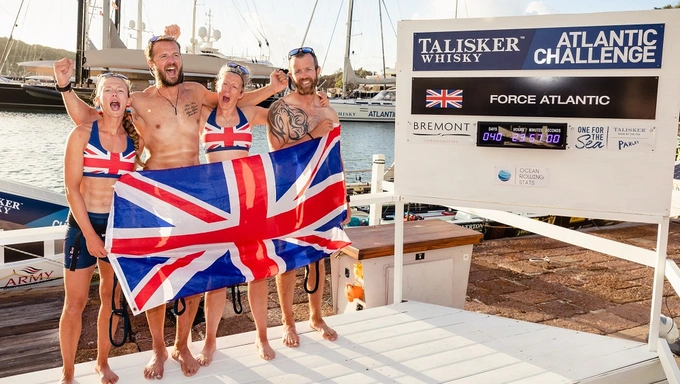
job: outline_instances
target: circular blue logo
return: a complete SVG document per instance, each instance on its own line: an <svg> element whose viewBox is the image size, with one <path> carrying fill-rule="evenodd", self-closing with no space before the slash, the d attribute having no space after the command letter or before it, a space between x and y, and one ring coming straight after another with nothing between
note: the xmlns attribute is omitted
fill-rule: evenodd
<svg viewBox="0 0 680 384"><path fill-rule="evenodd" d="M500 181L507 182L512 176L512 175L509 171L505 170L501 170L498 174L498 177Z"/></svg>

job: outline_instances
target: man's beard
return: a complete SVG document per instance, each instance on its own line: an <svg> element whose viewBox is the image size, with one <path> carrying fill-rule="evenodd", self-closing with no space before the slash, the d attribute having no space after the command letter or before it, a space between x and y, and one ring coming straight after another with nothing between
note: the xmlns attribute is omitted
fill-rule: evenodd
<svg viewBox="0 0 680 384"><path fill-rule="evenodd" d="M307 95L314 94L316 93L316 89L318 82L318 78L316 77L312 79L311 78L311 82L307 88L303 88L299 83L295 83L296 89L299 95Z"/></svg>
<svg viewBox="0 0 680 384"><path fill-rule="evenodd" d="M154 71L154 78L164 86L175 86L183 81L183 67L178 67L178 75L176 80L172 81L166 77L165 72L160 70L157 66Z"/></svg>

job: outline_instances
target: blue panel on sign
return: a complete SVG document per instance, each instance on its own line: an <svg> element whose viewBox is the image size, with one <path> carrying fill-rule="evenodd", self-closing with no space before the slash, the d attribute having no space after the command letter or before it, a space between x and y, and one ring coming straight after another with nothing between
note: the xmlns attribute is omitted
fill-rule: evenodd
<svg viewBox="0 0 680 384"><path fill-rule="evenodd" d="M636 24L634 25L594 26L476 31L420 32L414 33L413 71L497 70L580 69L655 68L661 68L665 24Z"/></svg>

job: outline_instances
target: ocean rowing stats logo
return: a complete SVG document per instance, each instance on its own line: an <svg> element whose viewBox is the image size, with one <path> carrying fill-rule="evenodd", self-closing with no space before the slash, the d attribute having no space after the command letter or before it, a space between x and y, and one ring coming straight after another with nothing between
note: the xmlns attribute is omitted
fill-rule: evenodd
<svg viewBox="0 0 680 384"><path fill-rule="evenodd" d="M426 108L462 108L463 98L463 89L457 89L453 90L447 89L426 89Z"/></svg>
<svg viewBox="0 0 680 384"><path fill-rule="evenodd" d="M498 175L498 179L503 182L506 182L510 180L512 176L511 172L508 171L504 169L503 169L499 171Z"/></svg>

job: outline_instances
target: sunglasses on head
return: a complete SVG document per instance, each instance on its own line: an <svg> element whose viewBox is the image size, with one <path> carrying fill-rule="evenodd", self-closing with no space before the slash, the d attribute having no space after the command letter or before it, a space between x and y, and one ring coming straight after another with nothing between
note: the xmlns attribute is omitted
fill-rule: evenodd
<svg viewBox="0 0 680 384"><path fill-rule="evenodd" d="M249 75L249 71L248 70L245 66L238 64L234 62L228 62L227 65L229 68L233 68L236 69L245 75Z"/></svg>
<svg viewBox="0 0 680 384"><path fill-rule="evenodd" d="M118 73L114 73L110 72L112 73L103 73L98 76L101 78L107 78L112 77L119 78L124 80L128 80L128 79L125 75Z"/></svg>
<svg viewBox="0 0 680 384"><path fill-rule="evenodd" d="M153 43L159 40L173 40L174 42L175 38L173 36L167 35L158 35L156 36L152 36L148 41L149 44Z"/></svg>
<svg viewBox="0 0 680 384"><path fill-rule="evenodd" d="M314 54L314 50L312 48L308 47L299 47L301 48L296 48L292 50L288 53L288 57L289 59L294 56L300 54Z"/></svg>

